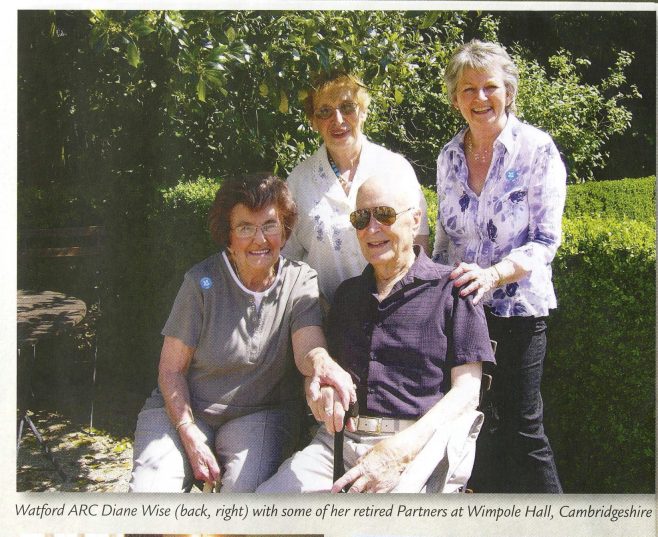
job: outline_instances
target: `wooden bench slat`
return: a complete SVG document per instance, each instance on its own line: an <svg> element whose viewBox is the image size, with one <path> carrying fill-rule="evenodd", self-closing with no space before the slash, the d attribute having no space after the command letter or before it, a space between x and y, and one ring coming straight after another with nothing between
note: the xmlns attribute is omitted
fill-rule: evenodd
<svg viewBox="0 0 658 537"><path fill-rule="evenodd" d="M89 226L85 227L52 228L31 229L27 229L19 231L19 236L26 238L81 237L87 237L97 235L102 235L104 231L104 227L100 226Z"/></svg>
<svg viewBox="0 0 658 537"><path fill-rule="evenodd" d="M86 257L99 256L102 252L101 240L104 235L105 228L101 226L88 226L84 227L74 227L39 229L25 229L18 231L19 238L18 255L19 259L52 258Z"/></svg>
<svg viewBox="0 0 658 537"><path fill-rule="evenodd" d="M100 248L94 247L85 247L74 246L70 247L59 247L39 248L27 249L19 253L19 256L24 258L49 257L69 257L92 256L100 255Z"/></svg>

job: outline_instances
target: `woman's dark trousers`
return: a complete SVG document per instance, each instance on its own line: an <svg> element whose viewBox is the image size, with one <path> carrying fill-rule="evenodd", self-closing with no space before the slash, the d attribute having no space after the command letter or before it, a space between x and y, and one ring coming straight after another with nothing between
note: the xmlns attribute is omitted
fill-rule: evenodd
<svg viewBox="0 0 658 537"><path fill-rule="evenodd" d="M501 318L495 316L485 307L491 340L497 341L496 362L491 390L484 398L485 423L478 439L475 463L469 487L476 492L511 493L562 493L552 450L543 427L543 405L540 388L546 349L546 318L526 317Z"/></svg>

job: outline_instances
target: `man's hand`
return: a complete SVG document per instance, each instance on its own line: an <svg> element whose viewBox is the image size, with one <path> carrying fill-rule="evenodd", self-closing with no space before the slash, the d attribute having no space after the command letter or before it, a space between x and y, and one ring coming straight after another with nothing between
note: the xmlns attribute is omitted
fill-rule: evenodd
<svg viewBox="0 0 658 537"><path fill-rule="evenodd" d="M376 444L367 454L360 458L357 464L334 483L331 492L335 493L339 492L351 484L349 493L372 493L389 492L394 489L400 480L400 476L417 451L413 446L414 442L409 442L405 435L400 433L387 438Z"/></svg>
<svg viewBox="0 0 658 537"><path fill-rule="evenodd" d="M345 411L349 408L349 404L356 401L356 388L349 374L324 352L316 355L312 360L313 368L313 373L306 378L305 387L306 399L316 419L325 423L330 431L341 430ZM333 421L334 425L328 423L327 416L330 416ZM340 416L335 416L338 410ZM337 423L340 417L340 424ZM323 389L327 387L332 389Z"/></svg>
<svg viewBox="0 0 658 537"><path fill-rule="evenodd" d="M342 430L347 409L350 406L345 407L339 397L336 389L331 386L320 386L319 381L310 377L305 377L305 391L308 404L316 420L324 423L328 431L332 433ZM347 429L354 431L353 421L349 419ZM356 395L349 402L356 402ZM315 398L310 394L318 394Z"/></svg>

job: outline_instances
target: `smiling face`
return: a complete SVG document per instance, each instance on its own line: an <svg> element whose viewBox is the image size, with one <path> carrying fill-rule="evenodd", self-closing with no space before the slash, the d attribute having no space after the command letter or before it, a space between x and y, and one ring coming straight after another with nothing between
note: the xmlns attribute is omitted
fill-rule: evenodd
<svg viewBox="0 0 658 537"><path fill-rule="evenodd" d="M501 69L497 67L484 71L477 70L467 67L463 71L457 85L453 103L459 110L471 129L482 129L500 132L504 128L507 118L505 107L511 103L512 97L507 94Z"/></svg>
<svg viewBox="0 0 658 537"><path fill-rule="evenodd" d="M244 225L262 226L269 223L280 223L276 206L270 205L260 210L254 211L242 204L236 204L231 211L230 220L230 226L232 230L230 234L229 249L233 261L242 280L247 281L261 276L267 279L279 258L280 251L284 243L283 231L275 235L264 235L260 226L252 238L239 238L233 228Z"/></svg>
<svg viewBox="0 0 658 537"><path fill-rule="evenodd" d="M400 186L393 181L388 181L370 177L359 189L356 201L356 209L371 208L382 206L389 206L394 208L398 214L394 223L389 226L382 224L372 217L365 228L356 232L362 252L366 260L374 267L376 272L384 271L405 263L413 253L413 241L420 224L420 210L414 207L411 211L406 210L414 206L413 200L404 192L400 192Z"/></svg>
<svg viewBox="0 0 658 537"><path fill-rule="evenodd" d="M325 90L318 93L313 97L313 107L315 111L327 106L333 111L329 118L323 119L313 116L311 120L312 127L320 134L331 154L335 156L359 149L362 141L362 128L367 115L362 106L357 106L356 111L352 114L343 115L337 108L343 103L350 102L358 104L356 92L345 84L341 84L329 87Z"/></svg>

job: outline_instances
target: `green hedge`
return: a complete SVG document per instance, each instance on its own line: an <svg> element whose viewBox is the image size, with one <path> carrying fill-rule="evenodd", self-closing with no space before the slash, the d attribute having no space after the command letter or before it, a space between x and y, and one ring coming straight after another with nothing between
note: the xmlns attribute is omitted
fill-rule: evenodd
<svg viewBox="0 0 658 537"><path fill-rule="evenodd" d="M563 242L553 263L558 308L550 316L549 345L543 391L546 404L546 424L566 492L621 493L634 492L653 493L655 489L655 299L655 177L568 185L563 229ZM433 238L436 210L436 192L424 187L430 211L430 229Z"/></svg>
<svg viewBox="0 0 658 537"><path fill-rule="evenodd" d="M549 317L549 344L543 388L546 405L546 423L565 491L584 493L653 493L655 489L655 260L655 229L638 221L584 217L564 220L564 240L553 264L558 307Z"/></svg>
<svg viewBox="0 0 658 537"><path fill-rule="evenodd" d="M543 391L546 404L546 423L565 491L584 493L621 493L634 492L653 493L655 489L655 273L655 177L598 182L568 186L563 227L563 242L553 263L554 279L559 306L550 316L548 352ZM430 218L431 241L433 240L437 200L435 191L424 187Z"/></svg>
<svg viewBox="0 0 658 537"><path fill-rule="evenodd" d="M162 262L167 264L182 280L183 274L196 263L204 259L216 250L207 226L207 215L214 200L215 194L221 182L215 179L202 178L195 182L183 182L171 188L161 190L162 202L158 207L151 219L152 225L159 229L162 235L162 247L159 252ZM185 241L185 247L181 249L181 239Z"/></svg>
<svg viewBox="0 0 658 537"><path fill-rule="evenodd" d="M656 176L651 176L646 178L600 181L581 184L568 185L564 216L568 219L587 215L622 219L626 218L642 221L654 226L656 221L655 190ZM433 242L437 205L437 197L435 188L422 187L428 206L428 212L430 216L430 238Z"/></svg>
<svg viewBox="0 0 658 537"><path fill-rule="evenodd" d="M593 182L573 185L569 185L565 208L565 216L570 218L587 215L616 218L628 218L654 224L656 212L655 205L655 188L656 176L651 176L644 178Z"/></svg>

